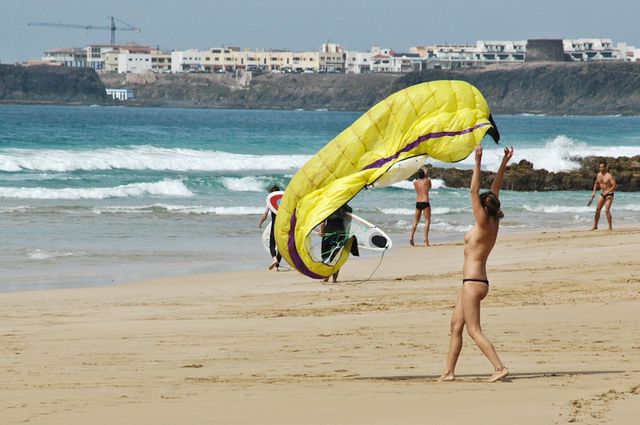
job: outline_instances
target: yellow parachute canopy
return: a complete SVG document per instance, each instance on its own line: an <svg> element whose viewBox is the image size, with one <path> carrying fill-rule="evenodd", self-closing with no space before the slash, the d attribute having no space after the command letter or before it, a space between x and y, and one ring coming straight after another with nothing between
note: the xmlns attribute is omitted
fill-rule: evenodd
<svg viewBox="0 0 640 425"><path fill-rule="evenodd" d="M497 143L499 134L487 104L480 91L470 84L462 81L434 81L416 85L397 92L375 105L316 154L296 173L287 188L279 206L274 233L278 249L287 262L304 274L314 278L329 277L346 262L353 243L353 238L346 243L335 262L328 264L311 256L310 236L313 229L365 187L384 180L385 185L405 179L425 161L414 161L417 156L429 156L441 161L456 162L465 159L482 140L488 131ZM412 164L409 170L398 171L406 159L405 164Z"/></svg>

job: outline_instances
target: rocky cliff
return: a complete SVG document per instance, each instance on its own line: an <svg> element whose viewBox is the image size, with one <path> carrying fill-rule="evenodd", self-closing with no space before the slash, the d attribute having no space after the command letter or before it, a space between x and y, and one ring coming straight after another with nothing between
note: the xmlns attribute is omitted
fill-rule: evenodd
<svg viewBox="0 0 640 425"><path fill-rule="evenodd" d="M228 74L219 75L207 74L153 75L142 77L107 74L100 75L108 87L126 87L135 89L139 105L209 107L216 108L326 109L337 110L365 110L395 91L420 82L444 79L461 79L476 85L484 94L494 112L507 114L526 113L591 115L610 114L640 114L640 63L532 63L528 64L455 71L434 70L408 74L265 74L256 76L249 81L236 79Z"/></svg>
<svg viewBox="0 0 640 425"><path fill-rule="evenodd" d="M489 67L481 70L447 71L429 71L417 74L409 74L399 80L396 87L402 88L421 82L442 79L459 79L467 81L476 86L484 95L494 113L532 113L590 115L611 114L640 114L640 63L619 63L539 63L505 67Z"/></svg>
<svg viewBox="0 0 640 425"><path fill-rule="evenodd" d="M442 79L458 79L468 81L478 87L484 94L494 113L530 113L587 115L598 114L640 114L640 63L533 63L527 64L458 71L431 70L420 73L347 75L339 74L263 74L251 78L235 78L229 74L183 74L179 75L153 74L138 76L101 73L102 82L92 70L60 67L19 67L0 64L0 101L9 101L102 103L106 101L104 87L126 87L135 90L137 98L133 105L229 108L365 110L395 91L420 82Z"/></svg>
<svg viewBox="0 0 640 425"><path fill-rule="evenodd" d="M0 102L58 103L79 103L83 104L102 103L107 101L104 85L96 73L92 69L43 66L26 67L9 65L0 65Z"/></svg>
<svg viewBox="0 0 640 425"><path fill-rule="evenodd" d="M567 172L551 172L544 170L535 170L530 162L523 160L516 164L512 164L507 167L504 180L503 189L522 191L583 190L592 190L594 184L598 163L602 158L589 157L577 160L581 165L578 170ZM640 191L640 156L634 157L606 158L610 171L614 176L618 185L618 191ZM472 170L465 170L446 168L430 167L429 177L443 179L447 187L456 188L468 187L471 180ZM490 187L496 173L490 172L481 172L481 187Z"/></svg>
<svg viewBox="0 0 640 425"><path fill-rule="evenodd" d="M301 109L361 110L366 109L393 92L400 76L391 74L346 75L342 74L263 74L250 78L244 77L236 78L230 74L151 74L140 76L106 73L100 75L106 86L116 88L125 87L133 89L137 98L134 104L150 106L174 106L251 109Z"/></svg>

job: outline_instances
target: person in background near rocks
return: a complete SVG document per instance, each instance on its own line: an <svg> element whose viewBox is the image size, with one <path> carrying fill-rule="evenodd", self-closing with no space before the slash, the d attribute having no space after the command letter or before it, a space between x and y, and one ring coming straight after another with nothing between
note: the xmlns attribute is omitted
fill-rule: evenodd
<svg viewBox="0 0 640 425"><path fill-rule="evenodd" d="M482 145L476 147L475 156L475 164L470 187L471 203L476 222L474 226L464 237L464 257L462 287L455 305L451 322L451 334L446 369L439 379L440 382L451 381L455 379L454 371L462 348L463 330L465 325L468 333L492 364L495 370L487 382L495 382L507 376L509 372L498 356L492 344L482 332L480 320L480 304L489 291L489 282L487 278L486 263L497 238L500 220L504 217L500 208L499 193L503 180L506 167L513 154L513 148L505 148L501 164L491 187L491 191L480 194L480 173L482 154Z"/></svg>
<svg viewBox="0 0 640 425"><path fill-rule="evenodd" d="M271 224L269 244L270 253L273 259L273 260L269 267L269 270L276 269L276 271L279 271L280 262L282 258L281 254L277 250L275 240L274 233L276 214L271 211ZM261 226L267 218L270 212L269 208L267 208L260 218L258 225L259 229ZM269 193L281 190L277 185L274 185L269 188Z"/></svg>
<svg viewBox="0 0 640 425"><path fill-rule="evenodd" d="M431 188L431 180L427 175L427 168L424 166L417 171L417 177L413 182L414 187L416 194L416 203L413 223L409 242L411 246L415 246L414 237L421 215L424 215L425 220L424 239L424 245L429 247L429 233L431 217L431 211L429 199L429 191Z"/></svg>
<svg viewBox="0 0 640 425"><path fill-rule="evenodd" d="M594 185L591 199L587 205L591 205L595 197L597 187L600 186L600 195L597 202L596 210L594 220L594 224L591 230L597 230L599 221L601 209L604 205L609 228L609 230L612 230L612 221L611 208L614 197L614 192L617 186L615 179L612 174L608 172L608 163L604 159L599 162L598 171Z"/></svg>

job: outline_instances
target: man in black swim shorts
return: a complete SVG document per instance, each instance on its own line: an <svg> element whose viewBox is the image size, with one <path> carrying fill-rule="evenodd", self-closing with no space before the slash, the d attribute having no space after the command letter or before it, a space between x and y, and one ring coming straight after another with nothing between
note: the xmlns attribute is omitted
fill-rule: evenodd
<svg viewBox="0 0 640 425"><path fill-rule="evenodd" d="M609 228L609 230L612 230L612 219L611 208L614 197L614 192L617 186L616 180L608 170L608 163L603 159L599 162L598 171L594 185L591 199L588 204L589 205L592 203L595 197L596 190L599 186L601 191L597 203L593 226L591 230L597 230L601 211L604 205Z"/></svg>
<svg viewBox="0 0 640 425"><path fill-rule="evenodd" d="M427 170L424 165L417 173L417 177L413 182L414 187L416 194L416 204L413 223L409 242L411 246L415 246L414 237L421 216L424 215L425 220L424 239L424 245L429 247L429 232L431 217L431 211L429 199L429 191L431 188L431 181L427 174Z"/></svg>

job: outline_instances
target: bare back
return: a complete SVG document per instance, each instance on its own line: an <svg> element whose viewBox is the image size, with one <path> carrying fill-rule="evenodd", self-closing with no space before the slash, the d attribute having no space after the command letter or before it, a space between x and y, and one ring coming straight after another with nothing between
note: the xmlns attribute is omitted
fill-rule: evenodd
<svg viewBox="0 0 640 425"><path fill-rule="evenodd" d="M464 254L463 277L471 279L487 279L486 264L488 257L494 246L497 238L499 227L499 220L487 217L483 219L477 220L473 228L464 235Z"/></svg>
<svg viewBox="0 0 640 425"><path fill-rule="evenodd" d="M414 180L413 183L416 194L416 202L429 202L429 191L431 188L431 182L430 178L426 177L425 178L419 179Z"/></svg>

